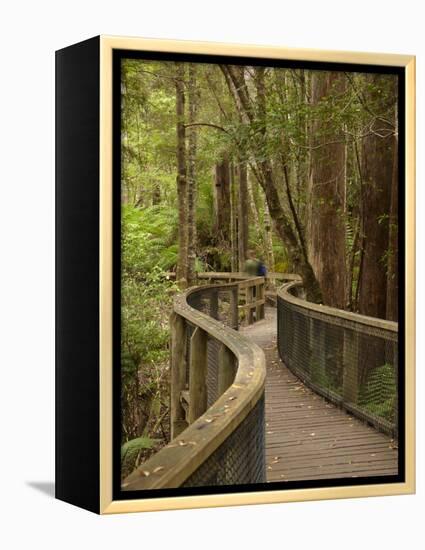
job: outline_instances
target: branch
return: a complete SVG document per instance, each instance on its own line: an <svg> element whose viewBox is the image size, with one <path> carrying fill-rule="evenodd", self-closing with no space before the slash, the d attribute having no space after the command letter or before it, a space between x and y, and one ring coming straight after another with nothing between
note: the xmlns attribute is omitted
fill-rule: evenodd
<svg viewBox="0 0 425 550"><path fill-rule="evenodd" d="M184 124L185 128L187 128L197 126L202 126L211 127L221 131L231 136L234 140L234 136L227 130L221 126L212 123L200 122L198 123L194 123Z"/></svg>

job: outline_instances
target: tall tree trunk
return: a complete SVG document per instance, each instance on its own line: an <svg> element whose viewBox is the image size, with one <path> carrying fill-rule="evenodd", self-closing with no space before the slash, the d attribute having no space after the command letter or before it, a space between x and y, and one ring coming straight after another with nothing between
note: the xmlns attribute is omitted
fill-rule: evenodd
<svg viewBox="0 0 425 550"><path fill-rule="evenodd" d="M394 137L393 128L390 123L375 116L371 123L369 135L363 138L361 159L362 163L363 197L364 204L362 225L363 229L363 264L360 282L359 301L358 305L360 313L381 318L385 318L387 311L386 307L387 289L387 268L386 255L388 250L389 234L389 228L388 219L390 210L391 192L393 182L394 150ZM371 90L367 94L367 100L374 105L374 110L379 109L382 95L382 101L387 101L386 96L388 81L385 75L372 74L365 77Z"/></svg>
<svg viewBox="0 0 425 550"><path fill-rule="evenodd" d="M189 287L194 283L196 275L195 271L196 255L196 242L197 238L196 231L196 210L197 196L196 173L197 135L197 130L195 126L190 126L188 134L188 167L187 171L188 203L188 262L187 283ZM196 64L189 64L188 99L189 125L195 124L198 107L196 85Z"/></svg>
<svg viewBox="0 0 425 550"><path fill-rule="evenodd" d="M389 239L387 269L387 291L386 316L387 320L398 321L398 161L398 157L397 153L398 147L398 143L396 138L394 138L394 156L390 211L389 222Z"/></svg>
<svg viewBox="0 0 425 550"><path fill-rule="evenodd" d="M177 189L179 216L178 239L179 247L176 279L178 284L181 288L186 288L188 281L188 215L186 149L185 114L185 65L182 63L176 63L176 79L175 83L176 91L176 116L177 120L176 124L177 134Z"/></svg>
<svg viewBox="0 0 425 550"><path fill-rule="evenodd" d="M219 244L230 245L230 178L229 161L227 155L224 154L221 161L217 162L215 168L214 192L215 212L215 230Z"/></svg>
<svg viewBox="0 0 425 550"><path fill-rule="evenodd" d="M247 165L245 161L241 161L238 166L239 184L238 227L238 245L239 267L239 271L244 271L245 262L247 257L248 243L248 229L249 225L248 204L248 182Z"/></svg>
<svg viewBox="0 0 425 550"><path fill-rule="evenodd" d="M269 211L267 201L265 201L264 206L264 221L265 241L265 245L267 257L266 261L267 263L267 267L269 271L274 271L275 265L274 253L273 248L273 232L271 220Z"/></svg>
<svg viewBox="0 0 425 550"><path fill-rule="evenodd" d="M321 115L312 125L312 148L309 183L309 201L310 205L309 222L309 258L321 288L323 296L323 302L327 305L343 309L346 305L346 251L344 213L345 203L345 160L346 154L342 136L335 135L333 129L335 125L334 121L327 121ZM334 72L316 72L313 77L312 88L312 104L317 105L332 92L343 94L346 88L345 76ZM336 141L341 138L341 143L327 143Z"/></svg>
<svg viewBox="0 0 425 550"><path fill-rule="evenodd" d="M231 272L237 272L239 268L239 238L238 215L238 188L236 180L234 163L232 161L230 165L231 203Z"/></svg>
<svg viewBox="0 0 425 550"><path fill-rule="evenodd" d="M249 177L247 181L247 190L248 206L247 204L248 209L246 211L251 213L251 216L257 237L262 243L263 240L263 233L262 229L260 225L260 218L257 206L255 199L253 185L252 177Z"/></svg>

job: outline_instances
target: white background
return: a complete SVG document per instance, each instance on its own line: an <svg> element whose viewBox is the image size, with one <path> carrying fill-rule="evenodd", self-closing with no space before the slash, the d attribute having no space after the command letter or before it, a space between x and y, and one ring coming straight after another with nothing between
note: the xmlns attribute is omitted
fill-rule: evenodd
<svg viewBox="0 0 425 550"><path fill-rule="evenodd" d="M418 63L418 153L417 204L423 206L424 92L424 59L425 29L419 1L325 0L282 0L144 1L118 0L18 1L2 3L0 19L0 124L1 136L0 185L1 315L0 482L0 542L3 548L85 548L96 545L105 548L177 547L194 548L341 548L424 548L424 396L422 311L418 311L418 495L412 496L258 506L98 517L49 497L54 473L54 212L54 50L98 34L106 34L281 45L308 48L394 52L416 54ZM420 245L424 238L424 217L418 214L418 282L424 277ZM417 291L419 308L423 303L423 289Z"/></svg>

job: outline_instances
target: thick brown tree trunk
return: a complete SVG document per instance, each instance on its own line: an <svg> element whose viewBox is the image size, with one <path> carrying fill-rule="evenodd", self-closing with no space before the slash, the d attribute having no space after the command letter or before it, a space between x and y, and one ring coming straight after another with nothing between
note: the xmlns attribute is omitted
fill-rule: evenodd
<svg viewBox="0 0 425 550"><path fill-rule="evenodd" d="M333 129L335 125L333 120L327 121L321 117L312 124L312 147L310 171L310 183L309 196L310 200L309 225L309 258L321 288L323 297L323 302L327 305L343 309L346 305L346 265L345 242L344 204L345 186L345 146L342 135L335 135ZM345 78L341 73L329 72L316 72L313 77L312 88L312 104L317 105L332 92L340 94L344 92L346 87Z"/></svg>
<svg viewBox="0 0 425 550"><path fill-rule="evenodd" d="M361 161L362 168L363 214L362 224L363 242L363 263L360 281L359 300L358 305L360 313L381 318L386 318L387 278L387 255L389 239L389 233L388 214L390 210L391 192L393 183L394 141L393 128L389 122L376 117L371 123L369 136L363 137ZM374 109L379 109L380 96L386 97L387 81L385 75L370 74L366 78L372 89L367 98L374 105Z"/></svg>
<svg viewBox="0 0 425 550"><path fill-rule="evenodd" d="M386 319L394 321L398 321L398 161L397 149L398 144L396 139L394 139L394 156L390 211L389 222L389 242L388 251L387 274L387 288Z"/></svg>
<svg viewBox="0 0 425 550"><path fill-rule="evenodd" d="M248 179L246 162L240 162L238 167L239 183L239 191L238 195L239 200L238 209L238 247L239 267L239 271L244 271L245 262L247 257L248 243L248 229L249 225L248 204Z"/></svg>
<svg viewBox="0 0 425 550"><path fill-rule="evenodd" d="M177 191L179 216L178 241L179 247L176 280L178 284L181 288L186 288L188 281L188 215L186 149L185 114L185 65L182 63L176 63L176 110L177 148L176 152L177 160Z"/></svg>
<svg viewBox="0 0 425 550"><path fill-rule="evenodd" d="M239 260L238 262L239 255L238 250L239 242L238 219L238 187L236 179L235 171L235 167L232 161L230 165L231 193L231 271L234 272L238 271L239 267Z"/></svg>

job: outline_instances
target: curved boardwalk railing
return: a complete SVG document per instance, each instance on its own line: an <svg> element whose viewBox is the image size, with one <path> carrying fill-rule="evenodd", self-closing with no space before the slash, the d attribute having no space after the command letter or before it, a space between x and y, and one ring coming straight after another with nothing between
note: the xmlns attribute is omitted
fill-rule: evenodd
<svg viewBox="0 0 425 550"><path fill-rule="evenodd" d="M397 387L398 383L398 327L397 323L356 314L308 302L298 296L303 294L302 283L294 282L283 286L278 292L278 345L280 358L290 370L315 391L362 419L374 425L377 429L396 437L398 425Z"/></svg>
<svg viewBox="0 0 425 550"><path fill-rule="evenodd" d="M190 289L176 298L171 320L171 442L129 475L122 484L122 490L134 490L188 486L210 486L261 482L265 481L264 398L266 369L264 352L237 332L241 309L249 324L264 317L264 278L258 277L227 284L207 285ZM244 295L244 303L239 304L239 295Z"/></svg>

